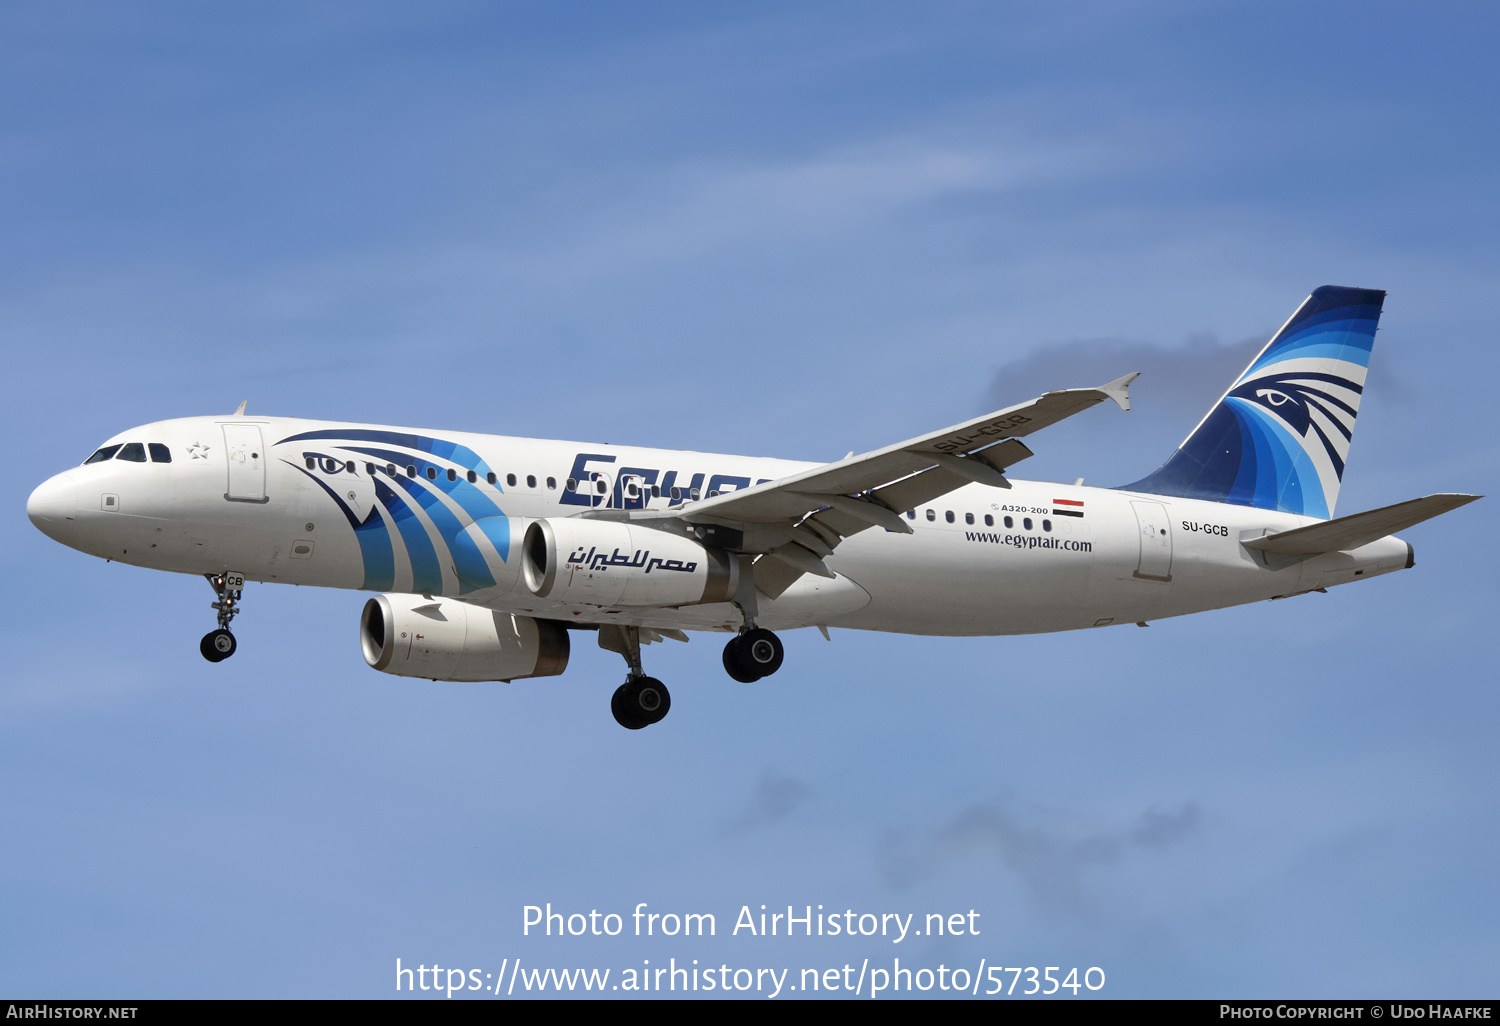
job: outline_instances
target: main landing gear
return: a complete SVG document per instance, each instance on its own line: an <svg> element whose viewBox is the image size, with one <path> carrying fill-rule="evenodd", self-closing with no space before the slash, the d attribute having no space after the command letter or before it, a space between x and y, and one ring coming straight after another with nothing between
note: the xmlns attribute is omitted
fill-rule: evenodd
<svg viewBox="0 0 1500 1026"><path fill-rule="evenodd" d="M230 572L223 574L205 574L206 578L215 592L217 601L210 605L217 611L219 628L203 636L199 649L205 659L216 663L232 656L236 651L237 643L229 628L230 623L238 611L236 607L241 595L244 583L243 574Z"/></svg>
<svg viewBox="0 0 1500 1026"><path fill-rule="evenodd" d="M669 713L671 702L670 693L662 682L643 673L640 654L640 627L602 624L599 630L599 643L602 648L620 653L627 662L628 674L625 682L615 692L611 700L611 711L618 724L627 729L637 730L658 722Z"/></svg>
<svg viewBox="0 0 1500 1026"><path fill-rule="evenodd" d="M611 712L618 723L627 729L637 730L658 722L666 716L671 706L670 692L662 682L643 673L640 652L642 628L611 624L599 625L599 644L604 649L617 652L625 658L628 668L627 680L615 690L611 700ZM775 673L784 660L784 648L779 638L771 631L748 625L725 646L723 660L726 671L736 680L749 683ZM660 640L660 634L647 630L648 640Z"/></svg>
<svg viewBox="0 0 1500 1026"><path fill-rule="evenodd" d="M751 683L776 672L782 664L784 657L784 649L781 641L774 633L764 628L748 627L727 643L723 652L723 664L726 671L732 678L743 683Z"/></svg>

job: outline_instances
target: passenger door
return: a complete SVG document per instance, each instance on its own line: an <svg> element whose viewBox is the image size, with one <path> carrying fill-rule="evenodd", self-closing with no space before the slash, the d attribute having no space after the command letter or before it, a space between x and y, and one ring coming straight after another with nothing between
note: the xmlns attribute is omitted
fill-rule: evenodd
<svg viewBox="0 0 1500 1026"><path fill-rule="evenodd" d="M228 470L227 490L225 496L226 500L264 503L268 501L265 491L266 459L260 427L253 424L223 424L223 430Z"/></svg>

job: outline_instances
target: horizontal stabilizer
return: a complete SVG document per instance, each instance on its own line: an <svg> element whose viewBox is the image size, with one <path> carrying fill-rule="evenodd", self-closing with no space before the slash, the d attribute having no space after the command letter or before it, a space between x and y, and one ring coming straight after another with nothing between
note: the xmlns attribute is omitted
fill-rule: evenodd
<svg viewBox="0 0 1500 1026"><path fill-rule="evenodd" d="M1309 555L1327 552L1352 550L1474 501L1483 496L1455 493L1440 493L1369 511L1242 542L1247 547L1285 555Z"/></svg>

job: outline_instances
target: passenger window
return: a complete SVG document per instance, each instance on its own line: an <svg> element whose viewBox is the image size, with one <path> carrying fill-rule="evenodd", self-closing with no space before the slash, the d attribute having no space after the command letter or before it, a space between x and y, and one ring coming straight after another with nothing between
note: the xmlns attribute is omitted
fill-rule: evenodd
<svg viewBox="0 0 1500 1026"><path fill-rule="evenodd" d="M652 498L660 498L660 489L659 485L652 484L651 488L651 492Z"/></svg>
<svg viewBox="0 0 1500 1026"><path fill-rule="evenodd" d="M395 477L397 472L396 467L392 464L387 464L385 470L388 476Z"/></svg>
<svg viewBox="0 0 1500 1026"><path fill-rule="evenodd" d="M1044 531L1049 532L1052 530L1052 522L1048 519L1044 519L1042 522L1042 527Z"/></svg>
<svg viewBox="0 0 1500 1026"><path fill-rule="evenodd" d="M965 513L965 523L972 526L975 522L974 514L970 513Z"/></svg>
<svg viewBox="0 0 1500 1026"><path fill-rule="evenodd" d="M356 461L351 460L346 463L346 472L353 474L357 472Z"/></svg>
<svg viewBox="0 0 1500 1026"><path fill-rule="evenodd" d="M951 511L945 511L945 518L946 522L950 523L954 523L955 519L954 513Z"/></svg>
<svg viewBox="0 0 1500 1026"><path fill-rule="evenodd" d="M692 488L690 491L690 496L691 500L696 501L700 498L700 488Z"/></svg>
<svg viewBox="0 0 1500 1026"><path fill-rule="evenodd" d="M1004 524L1005 528L1010 529L1014 528L1014 522L1012 517L1006 516L1004 519Z"/></svg>
<svg viewBox="0 0 1500 1026"><path fill-rule="evenodd" d="M926 510L926 519L930 522L935 521L936 517L935 511L930 508Z"/></svg>
<svg viewBox="0 0 1500 1026"><path fill-rule="evenodd" d="M476 471L470 470L467 473L466 478L469 483L476 483L477 479Z"/></svg>
<svg viewBox="0 0 1500 1026"><path fill-rule="evenodd" d="M437 468L429 465L424 472L429 480L435 480L437 476Z"/></svg>
<svg viewBox="0 0 1500 1026"><path fill-rule="evenodd" d="M146 462L146 456L143 443L126 443L115 458L119 460L142 463Z"/></svg>
<svg viewBox="0 0 1500 1026"><path fill-rule="evenodd" d="M506 480L508 486L514 487L517 483L516 475L512 473L507 475Z"/></svg>
<svg viewBox="0 0 1500 1026"><path fill-rule="evenodd" d="M533 475L527 475L526 482L528 488L536 489L536 477Z"/></svg>
<svg viewBox="0 0 1500 1026"><path fill-rule="evenodd" d="M447 471L447 480L451 482L456 481L457 477L456 470L450 467Z"/></svg>
<svg viewBox="0 0 1500 1026"><path fill-rule="evenodd" d="M549 490L556 490L556 479L552 477L548 477L546 480L546 485Z"/></svg>
<svg viewBox="0 0 1500 1026"><path fill-rule="evenodd" d="M159 463L168 463L172 462L170 450L166 445L158 443L149 443L148 446L152 462Z"/></svg>
<svg viewBox="0 0 1500 1026"><path fill-rule="evenodd" d="M488 484L494 486L497 481L497 476L493 471L487 473L486 479Z"/></svg>
<svg viewBox="0 0 1500 1026"><path fill-rule="evenodd" d="M576 492L577 486L577 479L569 477L565 483L565 491L572 493L572 492Z"/></svg>
<svg viewBox="0 0 1500 1026"><path fill-rule="evenodd" d="M987 514L984 518L984 522L986 526L993 526L994 524L993 516Z"/></svg>
<svg viewBox="0 0 1500 1026"><path fill-rule="evenodd" d="M597 478L595 481L595 492L601 495L607 492L607 482L602 478Z"/></svg>
<svg viewBox="0 0 1500 1026"><path fill-rule="evenodd" d="M120 444L110 445L99 449L85 461L85 465L106 461L114 457L115 453L121 448Z"/></svg>
<svg viewBox="0 0 1500 1026"><path fill-rule="evenodd" d="M1031 518L1023 518L1023 526L1025 530L1032 530L1033 525Z"/></svg>
<svg viewBox="0 0 1500 1026"><path fill-rule="evenodd" d="M916 520L916 515L914 510L908 510L905 515L910 520Z"/></svg>
<svg viewBox="0 0 1500 1026"><path fill-rule="evenodd" d="M670 497L672 501L679 501L681 498L681 491L680 487L673 486L670 491Z"/></svg>
<svg viewBox="0 0 1500 1026"><path fill-rule="evenodd" d="M373 477L376 472L376 466L372 463L365 463L365 469L367 476Z"/></svg>
<svg viewBox="0 0 1500 1026"><path fill-rule="evenodd" d="M414 478L416 475L416 469L414 465L408 465L406 468L406 474L408 478Z"/></svg>
<svg viewBox="0 0 1500 1026"><path fill-rule="evenodd" d="M312 457L307 457L305 461L307 470L311 470L315 469L315 459Z"/></svg>

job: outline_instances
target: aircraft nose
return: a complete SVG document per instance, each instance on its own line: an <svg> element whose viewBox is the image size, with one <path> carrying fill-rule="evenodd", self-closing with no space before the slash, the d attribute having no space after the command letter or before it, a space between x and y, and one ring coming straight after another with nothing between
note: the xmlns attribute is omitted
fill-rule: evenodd
<svg viewBox="0 0 1500 1026"><path fill-rule="evenodd" d="M27 514L32 523L46 535L64 544L68 543L74 528L76 513L76 483L70 475L63 473L55 476L44 482L33 491L27 502Z"/></svg>

